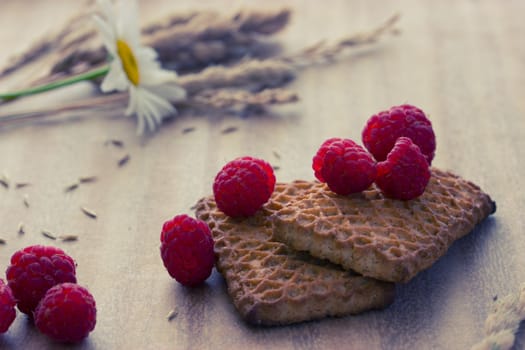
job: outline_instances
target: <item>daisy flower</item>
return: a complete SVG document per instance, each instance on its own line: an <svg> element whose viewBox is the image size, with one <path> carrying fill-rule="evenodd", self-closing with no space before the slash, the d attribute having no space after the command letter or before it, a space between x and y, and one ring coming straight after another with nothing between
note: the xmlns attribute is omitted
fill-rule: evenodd
<svg viewBox="0 0 525 350"><path fill-rule="evenodd" d="M162 69L157 59L157 54L152 48L140 45L140 38L137 1L119 1L115 3L105 0L97 0L102 16L95 15L94 20L101 34L105 46L112 58L108 72L101 85L101 90L104 92L129 90L129 102L126 115L136 115L138 123L137 130L138 134L142 134L146 127L152 132L162 123L163 118L175 114L176 110L171 103L186 99L186 91L177 84L177 72Z"/></svg>

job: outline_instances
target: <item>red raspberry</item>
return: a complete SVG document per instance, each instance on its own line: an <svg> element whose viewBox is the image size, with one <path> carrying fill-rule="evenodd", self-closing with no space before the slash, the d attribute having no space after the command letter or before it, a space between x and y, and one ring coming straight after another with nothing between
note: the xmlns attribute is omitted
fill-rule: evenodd
<svg viewBox="0 0 525 350"><path fill-rule="evenodd" d="M219 209L229 216L234 217L251 216L267 202L273 192L275 184L275 179L273 168L266 162L260 159L249 157L240 157L226 164L216 176L213 186L213 190L216 203Z"/></svg>
<svg viewBox="0 0 525 350"><path fill-rule="evenodd" d="M16 312L15 308L16 302L13 295L11 290L7 284L0 278L0 333L5 333L8 329L14 320L16 316Z"/></svg>
<svg viewBox="0 0 525 350"><path fill-rule="evenodd" d="M409 137L421 150L430 166L432 161L436 147L435 137L431 123L422 110L414 106L405 104L400 106L394 106L387 111L383 111L371 117L368 121L362 133L362 140L364 145L373 155L377 161L381 161L385 160L388 154L392 149L397 139L402 136Z"/></svg>
<svg viewBox="0 0 525 350"><path fill-rule="evenodd" d="M27 247L14 253L11 258L11 263L6 272L8 284L17 300L19 310L31 316L38 303L44 295L48 289L59 283L68 282L76 283L75 268L75 261L62 250L57 247L36 245Z"/></svg>
<svg viewBox="0 0 525 350"><path fill-rule="evenodd" d="M313 159L313 168L315 172L315 176L321 181L326 182L331 190L337 194L344 195L360 192L366 189L374 182L376 175L376 163L369 153L353 141L348 139L333 138L324 142Z"/></svg>
<svg viewBox="0 0 525 350"><path fill-rule="evenodd" d="M202 283L210 276L215 261L214 250L214 242L209 227L202 221L194 219L186 215L179 215L170 220L165 222L163 226L160 238L161 242L160 250L163 263L171 277L175 278L181 284L192 287Z"/></svg>
<svg viewBox="0 0 525 350"><path fill-rule="evenodd" d="M392 198L404 200L408 200L413 199L423 194L430 178L430 169L425 157L420 150L419 147L406 137L400 137L395 144L393 149L388 155L386 161L378 163L376 184L386 195Z"/></svg>
<svg viewBox="0 0 525 350"><path fill-rule="evenodd" d="M74 283L62 283L50 288L40 302L35 312L35 323L37 328L44 334L57 341L64 342L77 342L85 338L95 328L96 320L96 304L94 299L87 289Z"/></svg>

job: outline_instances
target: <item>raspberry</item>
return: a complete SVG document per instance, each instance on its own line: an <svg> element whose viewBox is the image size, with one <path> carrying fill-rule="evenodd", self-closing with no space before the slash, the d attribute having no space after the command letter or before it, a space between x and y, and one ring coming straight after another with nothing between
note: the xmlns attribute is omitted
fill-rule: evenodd
<svg viewBox="0 0 525 350"><path fill-rule="evenodd" d="M14 320L16 316L16 312L15 308L16 302L13 295L11 290L7 284L0 278L0 333L5 333L8 329Z"/></svg>
<svg viewBox="0 0 525 350"><path fill-rule="evenodd" d="M40 302L35 312L35 323L37 328L44 334L57 341L64 342L77 342L85 338L95 328L96 320L96 304L94 299L87 289L74 283L62 283L50 288Z"/></svg>
<svg viewBox="0 0 525 350"><path fill-rule="evenodd" d="M175 278L181 284L192 287L202 283L210 276L215 261L214 252L214 242L209 227L202 221L194 219L186 215L179 215L170 220L165 222L163 226L160 238L161 242L160 250L163 263L171 277Z"/></svg>
<svg viewBox="0 0 525 350"><path fill-rule="evenodd" d="M19 310L31 316L38 303L48 289L59 283L68 282L76 283L75 268L75 264L74 260L59 248L48 246L35 245L27 247L14 253L11 258L11 263L6 272L7 281L17 301Z"/></svg>
<svg viewBox="0 0 525 350"><path fill-rule="evenodd" d="M397 139L402 136L410 138L421 150L430 166L434 156L436 145L435 136L430 122L423 111L417 107L405 104L400 106L394 106L387 111L383 111L370 117L362 133L362 140L364 145L373 155L377 161L384 161L394 145Z"/></svg>
<svg viewBox="0 0 525 350"><path fill-rule="evenodd" d="M260 159L249 157L240 157L226 164L216 176L213 186L213 190L216 203L219 209L229 216L234 217L240 217L251 216L267 202L273 192L275 184L275 177L272 167L266 162Z"/></svg>
<svg viewBox="0 0 525 350"><path fill-rule="evenodd" d="M428 183L430 176L430 169L425 157L420 150L419 147L406 137L400 137L396 142L393 149L388 155L386 161L378 163L376 184L386 195L392 198L404 200L414 199L423 193Z"/></svg>
<svg viewBox="0 0 525 350"><path fill-rule="evenodd" d="M324 142L313 159L313 167L316 177L322 182L326 182L331 190L337 194L344 195L360 192L366 189L374 182L376 175L376 163L369 153L353 141L348 139L333 138Z"/></svg>

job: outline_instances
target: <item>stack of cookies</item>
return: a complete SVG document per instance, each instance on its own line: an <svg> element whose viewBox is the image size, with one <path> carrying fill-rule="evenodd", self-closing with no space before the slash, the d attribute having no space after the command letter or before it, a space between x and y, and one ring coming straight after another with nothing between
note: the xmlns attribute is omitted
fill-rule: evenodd
<svg viewBox="0 0 525 350"><path fill-rule="evenodd" d="M422 111L415 106L401 105L371 117L363 132L363 141L370 154L351 140L334 138L325 141L313 159L313 169L318 181L299 181L275 184L275 177L269 163L249 157L240 158L227 164L216 177L212 196L201 199L196 206L196 216L208 225L215 241L216 267L225 279L234 304L244 319L252 324L265 325L287 324L332 316L342 316L385 307L394 301L395 283L406 283L439 259L455 241L472 231L475 226L496 210L495 203L476 185L453 174L430 166L435 150L435 139L431 124Z"/></svg>
<svg viewBox="0 0 525 350"><path fill-rule="evenodd" d="M431 178L423 195L410 201L403 201L387 198L373 185L363 192L347 196L340 196L329 190L326 185L318 182L298 181L286 184L278 183L269 201L255 215L245 218L231 218L218 209L212 196L201 199L196 206L196 217L208 224L214 237L218 271L224 276L233 302L242 317L252 324L271 325L286 324L332 316L342 316L385 307L394 300L394 282L407 282L419 272L429 267L446 252L453 242L467 234L480 222L495 211L495 202L477 186L453 174L433 168Z"/></svg>

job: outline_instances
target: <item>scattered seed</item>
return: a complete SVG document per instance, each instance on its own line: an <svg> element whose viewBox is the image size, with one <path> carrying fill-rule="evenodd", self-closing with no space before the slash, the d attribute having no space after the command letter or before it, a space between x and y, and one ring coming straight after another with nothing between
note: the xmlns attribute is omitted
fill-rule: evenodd
<svg viewBox="0 0 525 350"><path fill-rule="evenodd" d="M69 192L73 191L79 187L79 184L78 183L74 183L66 187L64 191L67 193L68 192Z"/></svg>
<svg viewBox="0 0 525 350"><path fill-rule="evenodd" d="M18 231L17 229L18 234L24 234L25 232L24 225L21 221L18 226Z"/></svg>
<svg viewBox="0 0 525 350"><path fill-rule="evenodd" d="M182 131L182 134L185 134L195 131L195 127L186 127L188 128L184 128Z"/></svg>
<svg viewBox="0 0 525 350"><path fill-rule="evenodd" d="M120 140L114 139L109 139L111 140L107 140L104 144L107 146L108 145L112 145L119 148L123 148L124 146L124 142Z"/></svg>
<svg viewBox="0 0 525 350"><path fill-rule="evenodd" d="M80 183L89 183L96 182L98 180L97 176L89 176L85 177L80 177L79 180Z"/></svg>
<svg viewBox="0 0 525 350"><path fill-rule="evenodd" d="M61 235L63 236L59 236L58 239L64 242L78 241L78 236L74 235Z"/></svg>
<svg viewBox="0 0 525 350"><path fill-rule="evenodd" d="M26 194L24 194L23 198L23 202L26 208L29 208L30 204L29 206L28 195Z"/></svg>
<svg viewBox="0 0 525 350"><path fill-rule="evenodd" d="M190 206L190 210L195 210L197 208L197 204L194 204L191 208Z"/></svg>
<svg viewBox="0 0 525 350"><path fill-rule="evenodd" d="M273 170L277 171L280 170L280 166L272 166Z"/></svg>
<svg viewBox="0 0 525 350"><path fill-rule="evenodd" d="M278 159L282 159L281 158L280 154L276 151L274 149L273 153L274 157Z"/></svg>
<svg viewBox="0 0 525 350"><path fill-rule="evenodd" d="M98 218L97 217L97 214L95 212L88 209L84 207L79 208L81 209L83 213L89 217L93 218L94 219Z"/></svg>
<svg viewBox="0 0 525 350"><path fill-rule="evenodd" d="M174 319L178 316L178 312L174 309L172 310L168 313L167 318L168 322L172 321Z"/></svg>
<svg viewBox="0 0 525 350"><path fill-rule="evenodd" d="M232 133L238 130L238 128L233 126L225 128L220 132L223 134L227 134Z"/></svg>
<svg viewBox="0 0 525 350"><path fill-rule="evenodd" d="M44 237L54 240L56 240L56 236L51 233L50 231L46 230L42 230L41 232Z"/></svg>
<svg viewBox="0 0 525 350"><path fill-rule="evenodd" d="M493 298L493 300L494 302L498 300L498 296L496 294Z"/></svg>
<svg viewBox="0 0 525 350"><path fill-rule="evenodd" d="M16 183L15 188L16 186L16 189L24 188L28 186L32 186L31 185L30 183Z"/></svg>
<svg viewBox="0 0 525 350"><path fill-rule="evenodd" d="M121 167L125 165L130 159L129 153L128 155L126 155L118 161L118 166Z"/></svg>
<svg viewBox="0 0 525 350"><path fill-rule="evenodd" d="M0 238L0 243L1 245L5 245L7 243L5 239Z"/></svg>

